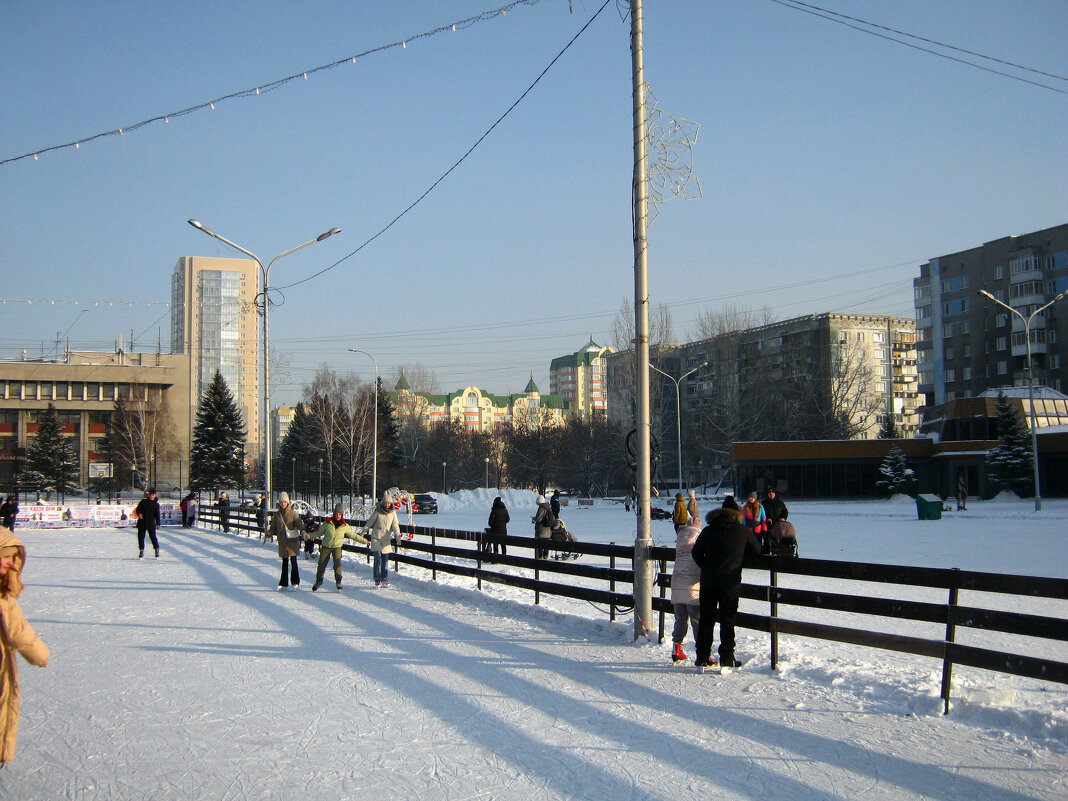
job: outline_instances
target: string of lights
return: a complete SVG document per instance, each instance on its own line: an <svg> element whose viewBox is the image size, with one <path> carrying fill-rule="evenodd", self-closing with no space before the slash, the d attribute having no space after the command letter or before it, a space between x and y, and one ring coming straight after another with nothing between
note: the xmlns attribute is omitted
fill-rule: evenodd
<svg viewBox="0 0 1068 801"><path fill-rule="evenodd" d="M1068 93L1068 90L1028 79L1024 77L971 62L972 61L908 42L877 31L883 31L932 45L941 48L964 54L1024 71L1061 81L1068 81L1066 77L1036 69L928 38L909 33L830 10L798 0L771 0L773 3L834 22L864 33L875 36L943 58L1059 93Z"/></svg>
<svg viewBox="0 0 1068 801"><path fill-rule="evenodd" d="M67 143L42 148L17 156L0 159L0 166L30 158L36 161L44 153L72 148L79 149L81 145L100 139L115 136L122 136L154 123L169 123L171 119L180 118L200 111L214 110L216 105L227 101L258 96L273 91L294 81L307 79L311 75L351 64L356 64L357 60L395 48L406 49L409 43L433 37L446 32L454 32L468 28L478 23L504 16L510 10L521 5L535 5L542 0L514 0L506 5L387 44L378 46L333 62L315 67L254 87L233 92L186 108L155 116L140 122L84 137Z"/></svg>
<svg viewBox="0 0 1068 801"><path fill-rule="evenodd" d="M602 13L613 0L606 0L603 4L512 104L475 142L466 152L443 173L418 197L407 207L395 216L384 226L352 251L334 263L302 279L277 288L286 289L308 282L334 269L350 258L356 255L381 236L419 204L472 154L475 150L527 96L564 54Z"/></svg>

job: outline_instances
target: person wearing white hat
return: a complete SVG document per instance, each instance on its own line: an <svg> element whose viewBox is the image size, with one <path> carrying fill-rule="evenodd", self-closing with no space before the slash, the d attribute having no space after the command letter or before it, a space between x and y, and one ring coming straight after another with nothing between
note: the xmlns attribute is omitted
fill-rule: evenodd
<svg viewBox="0 0 1068 801"><path fill-rule="evenodd" d="M548 542L551 538L553 527L556 521L549 504L543 495L539 494L536 499L537 510L532 520L534 526L535 546L535 559L548 559L549 549Z"/></svg>
<svg viewBox="0 0 1068 801"><path fill-rule="evenodd" d="M282 561L278 590L283 591L289 588L299 586L300 581L297 557L299 553L301 539L306 539L303 520L299 514L292 508L288 494L283 491L280 495L277 510L272 517L268 530L268 535L277 538L279 556Z"/></svg>

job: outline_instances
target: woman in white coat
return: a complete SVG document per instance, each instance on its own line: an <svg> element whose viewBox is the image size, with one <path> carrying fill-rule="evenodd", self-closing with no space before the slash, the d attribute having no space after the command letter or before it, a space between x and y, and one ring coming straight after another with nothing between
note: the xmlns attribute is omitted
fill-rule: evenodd
<svg viewBox="0 0 1068 801"><path fill-rule="evenodd" d="M381 502L367 521L362 533L367 537L372 554L373 566L373 575L376 587L391 587L388 577L388 556L392 551L391 539L400 537L400 529L391 493L386 492Z"/></svg>
<svg viewBox="0 0 1068 801"><path fill-rule="evenodd" d="M701 522L699 518L690 517L688 522L678 529L676 544L676 553L671 580L671 597L675 621L672 635L673 647L672 659L674 663L688 658L682 649L682 644L686 636L688 627L692 627L695 643L700 619L700 568L692 557L692 547L701 531Z"/></svg>

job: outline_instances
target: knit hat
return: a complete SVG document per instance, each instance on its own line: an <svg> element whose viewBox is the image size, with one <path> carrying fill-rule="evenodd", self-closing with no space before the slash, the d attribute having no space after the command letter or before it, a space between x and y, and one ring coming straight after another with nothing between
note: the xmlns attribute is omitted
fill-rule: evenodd
<svg viewBox="0 0 1068 801"><path fill-rule="evenodd" d="M722 508L731 509L739 512L739 508L733 496L727 496L724 500L722 504Z"/></svg>
<svg viewBox="0 0 1068 801"><path fill-rule="evenodd" d="M545 504L546 500L543 495L538 495L536 498L536 504L541 505Z"/></svg>
<svg viewBox="0 0 1068 801"><path fill-rule="evenodd" d="M286 491L282 491L279 498L279 503L289 503L290 499Z"/></svg>
<svg viewBox="0 0 1068 801"><path fill-rule="evenodd" d="M344 512L341 504L336 504L334 508L333 512L335 516L343 516Z"/></svg>

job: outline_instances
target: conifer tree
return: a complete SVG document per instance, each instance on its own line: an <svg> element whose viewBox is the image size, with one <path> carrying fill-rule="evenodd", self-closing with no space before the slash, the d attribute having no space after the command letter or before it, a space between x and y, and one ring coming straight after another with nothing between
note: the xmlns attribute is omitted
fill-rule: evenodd
<svg viewBox="0 0 1068 801"><path fill-rule="evenodd" d="M27 474L23 479L30 485L36 483L41 490L54 491L62 495L76 488L79 467L77 454L72 439L64 435L54 404L49 403L47 410L40 414L37 431L27 450Z"/></svg>
<svg viewBox="0 0 1068 801"><path fill-rule="evenodd" d="M897 429L895 416L892 412L887 412L882 416L880 429L878 434L878 438L883 439L896 439L901 438L899 430Z"/></svg>
<svg viewBox="0 0 1068 801"><path fill-rule="evenodd" d="M989 477L1000 484L1013 490L1023 498L1034 493L1033 468L1033 456L1029 430L1023 421L1017 408L1009 402L1003 393L999 393L995 408L996 412L996 423L1000 444L988 451L986 458Z"/></svg>
<svg viewBox="0 0 1068 801"><path fill-rule="evenodd" d="M915 475L913 470L908 467L907 458L904 452L899 447L893 446L879 467L879 474L883 477L876 482L877 487L884 490L890 495L898 493L913 493L915 482Z"/></svg>
<svg viewBox="0 0 1068 801"><path fill-rule="evenodd" d="M240 486L244 476L245 441L246 433L245 425L235 400L220 371L216 371L214 378L203 396L198 409L190 456L191 460L190 487L195 490L209 490L217 488Z"/></svg>

